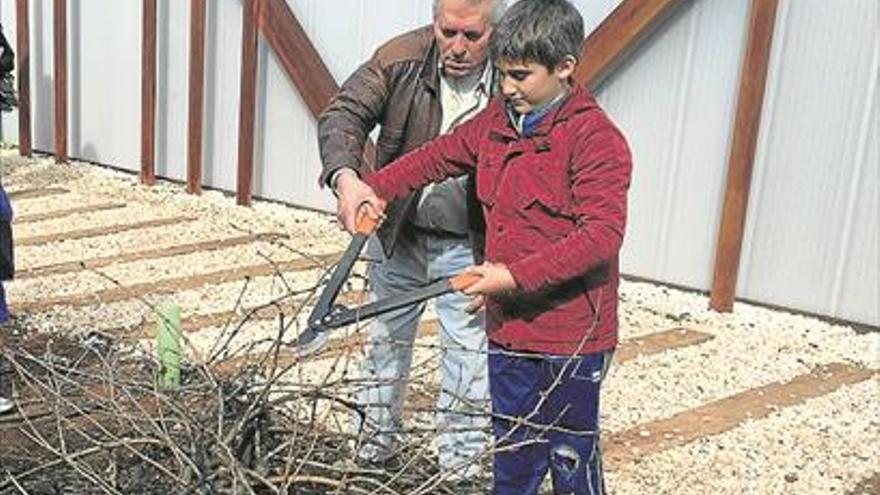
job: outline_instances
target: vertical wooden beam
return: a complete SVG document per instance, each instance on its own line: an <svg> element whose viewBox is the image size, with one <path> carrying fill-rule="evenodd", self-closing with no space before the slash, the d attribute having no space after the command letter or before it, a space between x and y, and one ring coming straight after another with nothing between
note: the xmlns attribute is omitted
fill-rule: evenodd
<svg viewBox="0 0 880 495"><path fill-rule="evenodd" d="M66 0L54 0L54 65L55 83L54 87L55 115L54 131L55 145L55 157L57 163L64 163L68 162L67 149L68 121L67 106L67 21Z"/></svg>
<svg viewBox="0 0 880 495"><path fill-rule="evenodd" d="M156 0L143 0L142 25L142 83L141 138L141 161L140 180L142 184L151 185L155 183L155 131L156 91L157 21L157 9Z"/></svg>
<svg viewBox="0 0 880 495"><path fill-rule="evenodd" d="M206 0L191 0L189 88L187 178L187 192L194 194L200 194L202 190L202 144L205 72L205 38Z"/></svg>
<svg viewBox="0 0 880 495"><path fill-rule="evenodd" d="M16 21L16 39L18 88L19 106L18 110L19 126L19 153L23 156L31 156L32 152L31 117L30 92L30 54L29 31L29 0L16 0L16 7L17 16Z"/></svg>
<svg viewBox="0 0 880 495"><path fill-rule="evenodd" d="M728 165L727 187L725 192L721 223L716 250L713 282L710 299L710 308L727 313L732 310L735 297L753 166L761 120L766 83L778 4L778 0L752 0L747 44L740 77L739 92L731 149Z"/></svg>
<svg viewBox="0 0 880 495"><path fill-rule="evenodd" d="M595 88L602 80L629 51L633 49L646 34L661 21L678 5L689 0L623 0L615 9L587 38L584 44L580 63L577 67L574 77L579 83Z"/></svg>
<svg viewBox="0 0 880 495"><path fill-rule="evenodd" d="M252 182L254 163L254 123L255 119L257 64L258 36L258 24L261 0L243 0L243 15L240 98L240 114L238 164L237 201L239 205L250 205L252 196Z"/></svg>

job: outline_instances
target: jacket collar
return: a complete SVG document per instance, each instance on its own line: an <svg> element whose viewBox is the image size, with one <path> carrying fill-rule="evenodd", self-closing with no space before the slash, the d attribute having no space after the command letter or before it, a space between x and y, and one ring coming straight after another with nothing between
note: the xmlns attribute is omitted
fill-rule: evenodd
<svg viewBox="0 0 880 495"><path fill-rule="evenodd" d="M593 95L585 88L575 83L565 101L548 115L544 117L531 136L536 137L548 135L554 126L571 118L576 115L597 107L598 105ZM503 98L498 97L496 101L497 108L495 124L491 133L506 140L514 140L521 137L508 117L506 105Z"/></svg>
<svg viewBox="0 0 880 495"><path fill-rule="evenodd" d="M435 95L439 94L440 70L439 48L435 39L431 25L425 28L431 37L431 41L430 46L425 55L422 61L419 73L419 77L422 83Z"/></svg>

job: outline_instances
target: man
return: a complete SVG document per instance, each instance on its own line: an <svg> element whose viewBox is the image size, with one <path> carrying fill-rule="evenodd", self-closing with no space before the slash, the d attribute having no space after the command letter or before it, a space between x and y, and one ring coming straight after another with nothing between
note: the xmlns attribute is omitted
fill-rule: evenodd
<svg viewBox="0 0 880 495"><path fill-rule="evenodd" d="M375 163L377 169L475 115L488 104L492 85L492 67L487 62L487 51L492 27L504 11L504 0L434 0L434 24L396 37L384 45L343 84L342 88L319 118L318 130L323 169L321 183L331 186L341 198L350 197L367 186L359 179L366 170L363 158L365 141L373 128L380 124ZM467 180L455 179L423 190L386 208L387 218L368 249L375 262L368 273L372 298L386 298L460 272L474 263L475 237L479 245L483 219ZM486 449L488 420L487 343L481 314L475 314L469 297L456 293L436 299L442 357L437 419L440 468L447 479L463 479L479 473L479 467L471 461ZM421 303L378 317L370 329L362 370L363 383L356 396L364 416L356 416L355 426L361 434L360 458L382 463L394 456L401 442L401 411L412 361L412 346L425 305Z"/></svg>

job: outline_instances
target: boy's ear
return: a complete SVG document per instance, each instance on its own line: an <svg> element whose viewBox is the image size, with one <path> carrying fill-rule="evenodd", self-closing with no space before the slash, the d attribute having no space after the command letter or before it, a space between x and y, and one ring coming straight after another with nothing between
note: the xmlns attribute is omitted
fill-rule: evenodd
<svg viewBox="0 0 880 495"><path fill-rule="evenodd" d="M557 65L554 71L556 76L560 79L565 80L572 76L575 70L577 63L577 61L575 57L571 55L566 55Z"/></svg>

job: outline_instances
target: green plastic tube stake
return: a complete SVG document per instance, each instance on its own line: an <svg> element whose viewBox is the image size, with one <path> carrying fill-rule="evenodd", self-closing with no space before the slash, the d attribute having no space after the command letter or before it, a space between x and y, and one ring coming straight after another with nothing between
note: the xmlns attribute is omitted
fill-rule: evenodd
<svg viewBox="0 0 880 495"><path fill-rule="evenodd" d="M178 389L180 382L181 342L181 314L180 307L175 304L166 304L158 307L157 334L157 350L160 367L159 374L159 386L164 389Z"/></svg>

